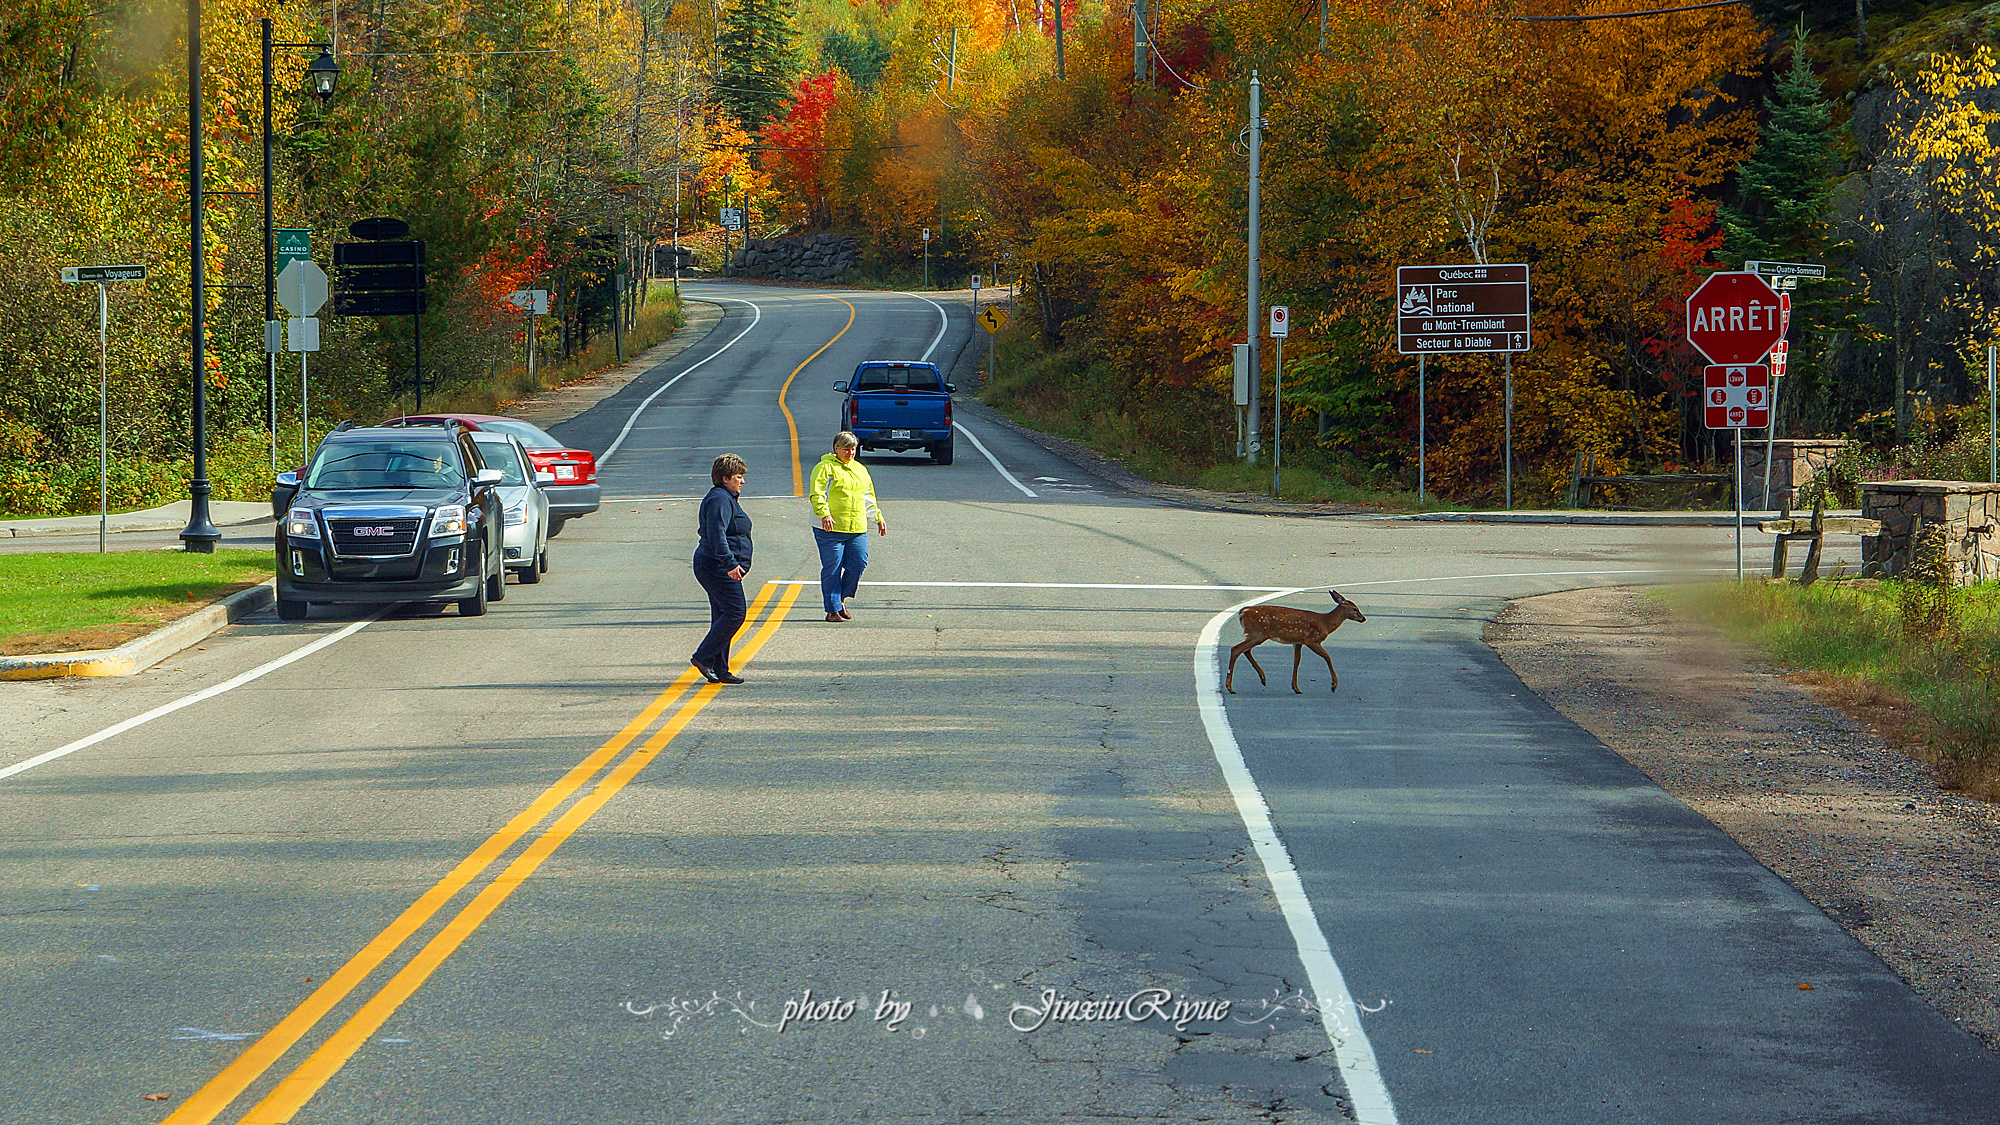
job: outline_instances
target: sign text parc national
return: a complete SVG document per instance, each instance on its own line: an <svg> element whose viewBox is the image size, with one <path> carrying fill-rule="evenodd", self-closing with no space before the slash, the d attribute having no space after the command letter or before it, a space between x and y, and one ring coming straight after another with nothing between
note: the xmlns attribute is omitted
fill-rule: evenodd
<svg viewBox="0 0 2000 1125"><path fill-rule="evenodd" d="M1396 288L1399 353L1408 355L1518 352L1530 349L1529 267L1525 264L1472 265L1398 267Z"/></svg>

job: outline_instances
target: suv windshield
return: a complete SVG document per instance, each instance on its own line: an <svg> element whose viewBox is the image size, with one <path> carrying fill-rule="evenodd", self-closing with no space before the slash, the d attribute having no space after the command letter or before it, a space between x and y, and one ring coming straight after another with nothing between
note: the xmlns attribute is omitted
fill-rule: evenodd
<svg viewBox="0 0 2000 1125"><path fill-rule="evenodd" d="M522 485L527 483L522 465L513 443L503 438L499 440L483 439L475 436L474 440L487 467L500 470L503 474L500 483L504 485Z"/></svg>
<svg viewBox="0 0 2000 1125"><path fill-rule="evenodd" d="M477 424L480 431L490 431L511 435L519 439L524 447L531 449L562 449L564 444L532 424L514 419L482 419Z"/></svg>
<svg viewBox="0 0 2000 1125"><path fill-rule="evenodd" d="M305 487L312 489L376 489L443 488L458 484L464 475L456 445L446 441L358 441L327 444L313 463Z"/></svg>

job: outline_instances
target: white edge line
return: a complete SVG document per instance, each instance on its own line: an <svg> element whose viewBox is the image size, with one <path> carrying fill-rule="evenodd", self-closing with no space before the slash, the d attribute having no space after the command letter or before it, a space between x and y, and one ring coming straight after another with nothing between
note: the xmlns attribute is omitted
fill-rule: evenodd
<svg viewBox="0 0 2000 1125"><path fill-rule="evenodd" d="M757 326L761 319L761 308L751 301L735 298L704 295L698 299L706 301L726 301L748 305L754 312L752 322L728 342L709 355L688 367L658 388L635 408L618 436L607 450L595 458L600 466L606 462L617 452L635 424L641 412L662 393L688 374L715 358L731 347Z"/></svg>
<svg viewBox="0 0 2000 1125"><path fill-rule="evenodd" d="M229 680L160 706L91 735L0 770L0 780L94 745L159 718L246 684L315 653L340 641L380 619L387 607L363 620L352 623L336 632L320 638L290 653L245 672Z"/></svg>
<svg viewBox="0 0 2000 1125"><path fill-rule="evenodd" d="M1285 589L1214 615L1204 626L1193 658L1200 715L1218 762L1297 947L1321 1015L1321 1020L1358 1121L1364 1125L1397 1125L1397 1115L1371 1043L1360 1023L1358 1010L1286 848L1271 820L1269 809L1244 760L1222 705L1218 651L1221 627L1244 607L1302 591Z"/></svg>
<svg viewBox="0 0 2000 1125"><path fill-rule="evenodd" d="M1279 587L1215 584L1039 583L1032 582L862 580L859 585L871 586L1060 589L1103 589L1203 591L1207 590L1286 594L1329 588L1331 584L1302 587ZM1618 570L1586 570L1473 575L1460 575L1353 582L1341 581L1338 585L1360 588L1379 586L1509 578L1564 577L1607 575L1618 576L1637 576L1665 574L1729 573L1734 567ZM773 580L773 584L817 586L818 579Z"/></svg>
<svg viewBox="0 0 2000 1125"><path fill-rule="evenodd" d="M978 450L1008 482L1030 498L1039 498L1036 493L1016 478L976 436L961 424L953 422L954 429L966 436ZM930 298L917 294L910 294L933 305L940 313L940 328L930 345L919 359L926 363L948 329L948 317L942 305Z"/></svg>
<svg viewBox="0 0 2000 1125"><path fill-rule="evenodd" d="M942 305L930 298L917 294L909 294L929 303L940 312L940 327L927 349L919 358L919 362L927 362L948 329L948 317Z"/></svg>
<svg viewBox="0 0 2000 1125"><path fill-rule="evenodd" d="M1020 481L1011 473L1000 462L974 434L959 423L953 422L954 428L968 438L979 452L986 457L996 470L1011 484L1030 498L1039 498L1037 494Z"/></svg>

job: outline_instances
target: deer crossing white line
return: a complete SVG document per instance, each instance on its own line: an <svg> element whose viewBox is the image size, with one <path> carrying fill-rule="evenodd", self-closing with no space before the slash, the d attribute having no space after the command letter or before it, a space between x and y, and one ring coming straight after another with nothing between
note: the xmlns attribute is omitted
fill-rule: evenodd
<svg viewBox="0 0 2000 1125"><path fill-rule="evenodd" d="M1366 618L1354 603L1345 599L1336 591L1328 590L1336 605L1332 610L1322 613L1275 605L1258 605L1245 608L1237 615L1246 638L1231 648L1224 688L1233 694L1233 669L1238 656L1247 656L1262 684L1269 685L1265 673L1250 650L1269 639L1294 646L1294 665L1291 685L1294 692L1302 694L1298 684L1298 671L1304 648L1310 648L1326 661L1332 683L1331 691L1338 691L1338 676L1321 642L1346 621L1365 622Z"/></svg>

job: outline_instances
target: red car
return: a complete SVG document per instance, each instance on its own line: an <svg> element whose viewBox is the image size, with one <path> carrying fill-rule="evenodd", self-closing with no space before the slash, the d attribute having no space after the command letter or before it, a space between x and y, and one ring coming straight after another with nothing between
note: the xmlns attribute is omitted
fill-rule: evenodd
<svg viewBox="0 0 2000 1125"><path fill-rule="evenodd" d="M588 450L566 447L556 438L529 422L509 417L478 414L430 414L395 418L382 423L387 426L439 425L449 421L456 421L469 429L499 432L515 436L526 450L536 472L549 472L556 477L555 483L543 487L549 501L550 526L548 536L558 535L566 522L597 511L602 499L596 477L596 455Z"/></svg>

